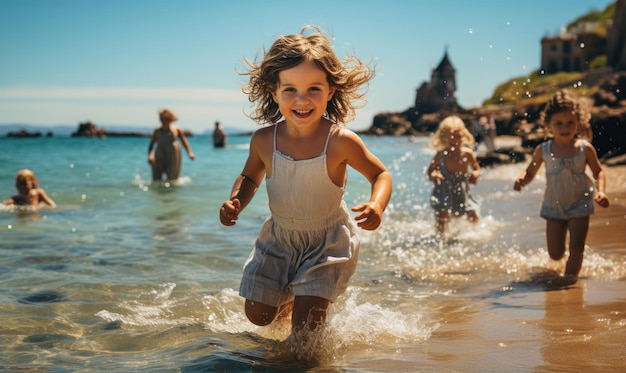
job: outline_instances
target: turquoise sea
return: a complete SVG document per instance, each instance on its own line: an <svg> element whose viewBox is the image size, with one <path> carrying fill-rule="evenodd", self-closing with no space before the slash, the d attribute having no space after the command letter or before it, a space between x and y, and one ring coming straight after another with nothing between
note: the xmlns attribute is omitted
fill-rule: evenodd
<svg viewBox="0 0 626 373"><path fill-rule="evenodd" d="M591 362L582 371L625 370L626 309L623 292L620 299L596 298L585 289L626 288L625 246L587 249L581 280L573 289L550 289L549 270L562 271L563 264L550 261L544 247L544 221L537 216L545 182L542 176L521 193L512 191L513 181L526 164L485 169L473 192L482 202L482 220L476 227L459 220L447 242L434 238L433 215L428 203L431 186L423 172L434 153L426 138L363 137L368 145L394 173L394 194L380 230L362 233L362 248L359 267L347 292L329 309L329 331L316 363L299 361L286 352L287 325L259 328L247 322L237 291L243 265L268 210L264 186L234 227L220 226L217 214L247 156L249 136L231 136L226 149L212 149L208 135L189 138L197 160L184 159L178 184L152 184L147 159L148 138L0 138L0 189L3 200L15 193L14 176L20 168L31 168L58 208L27 212L1 207L0 218L0 371L59 372L121 372L144 371L173 372L266 372L283 371L348 372L497 372L576 371L577 359L553 361L549 350L560 344L592 351ZM582 301L590 320L563 318L563 326L552 330L547 322L561 316L550 315L543 303L555 295ZM369 184L358 174L350 172L345 199L350 207L369 198Z"/></svg>

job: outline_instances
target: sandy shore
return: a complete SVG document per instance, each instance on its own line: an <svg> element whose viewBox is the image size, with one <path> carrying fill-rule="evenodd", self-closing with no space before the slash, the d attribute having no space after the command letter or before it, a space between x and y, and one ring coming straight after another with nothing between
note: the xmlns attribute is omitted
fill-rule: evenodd
<svg viewBox="0 0 626 373"><path fill-rule="evenodd" d="M595 213L591 218L587 244L597 250L609 250L616 253L626 254L626 166L605 167L604 166L607 182L607 191L611 204L608 208L603 208L596 205Z"/></svg>
<svg viewBox="0 0 626 373"><path fill-rule="evenodd" d="M581 278L576 284L560 289L531 285L497 297L484 299L468 305L465 299L458 305L449 305L450 311L446 312L446 321L432 336L425 351L426 367L433 362L434 371L475 372L552 372L559 371L596 373L601 372L626 372L626 276L619 276L615 280L590 276ZM605 266L608 273L626 260L626 166L606 167L607 189L611 204L609 208L597 207L591 219L587 243L593 255L583 263L583 267L595 260L598 267Z"/></svg>

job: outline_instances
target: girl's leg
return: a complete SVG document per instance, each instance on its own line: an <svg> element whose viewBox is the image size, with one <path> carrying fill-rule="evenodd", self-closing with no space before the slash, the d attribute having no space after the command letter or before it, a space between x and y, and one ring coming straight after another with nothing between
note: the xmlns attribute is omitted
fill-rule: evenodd
<svg viewBox="0 0 626 373"><path fill-rule="evenodd" d="M449 219L449 214L447 210L439 210L435 212L436 228L439 235L443 236L445 232L447 223L448 223Z"/></svg>
<svg viewBox="0 0 626 373"><path fill-rule="evenodd" d="M265 326L270 324L276 317L279 312L279 307L275 307L264 304L246 299L245 304L245 311L246 315L251 322L256 325L261 326Z"/></svg>
<svg viewBox="0 0 626 373"><path fill-rule="evenodd" d="M550 256L553 260L560 260L563 256L565 252L565 244L568 225L567 221L554 220L546 219L546 236L547 242L548 252Z"/></svg>
<svg viewBox="0 0 626 373"><path fill-rule="evenodd" d="M331 301L324 298L313 296L296 296L293 304L292 325L292 330L295 331L301 330L304 328L311 331L315 330L318 326L323 324L326 320L327 310Z"/></svg>
<svg viewBox="0 0 626 373"><path fill-rule="evenodd" d="M565 275L569 275L577 277L582 266L585 244L589 226L589 216L571 219L568 225L570 237L569 248L569 257L566 264Z"/></svg>
<svg viewBox="0 0 626 373"><path fill-rule="evenodd" d="M285 318L291 315L293 307L293 302L286 303L278 307L275 307L246 299L245 304L245 313L249 320L254 324L260 326L264 326L268 325L277 318Z"/></svg>
<svg viewBox="0 0 626 373"><path fill-rule="evenodd" d="M467 216L468 221L474 224L479 222L480 218L478 214L476 212L472 211L468 213Z"/></svg>

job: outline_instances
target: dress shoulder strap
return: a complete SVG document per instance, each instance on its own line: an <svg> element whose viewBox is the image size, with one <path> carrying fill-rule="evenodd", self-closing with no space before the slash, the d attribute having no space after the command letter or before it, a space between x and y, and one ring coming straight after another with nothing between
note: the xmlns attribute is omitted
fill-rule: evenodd
<svg viewBox="0 0 626 373"><path fill-rule="evenodd" d="M325 144L324 149L322 154L326 154L329 142L331 135L331 134L335 128L335 127L334 123L330 128L328 132L327 137Z"/></svg>
<svg viewBox="0 0 626 373"><path fill-rule="evenodd" d="M545 160L546 156L550 156L551 152L551 146L552 140L548 140L542 143L542 149L544 157Z"/></svg>
<svg viewBox="0 0 626 373"><path fill-rule="evenodd" d="M444 151L440 151L442 150L438 151L438 152L440 156L440 164L441 168L445 169L445 158Z"/></svg>

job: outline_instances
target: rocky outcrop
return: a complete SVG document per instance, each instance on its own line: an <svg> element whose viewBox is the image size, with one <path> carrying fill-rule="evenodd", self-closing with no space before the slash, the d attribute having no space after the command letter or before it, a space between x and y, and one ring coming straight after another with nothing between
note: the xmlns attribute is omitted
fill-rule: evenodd
<svg viewBox="0 0 626 373"><path fill-rule="evenodd" d="M109 137L148 137L152 134L146 132L142 132L130 131L132 132L108 131L98 127L90 121L79 123L77 130L70 135L73 137L96 137L100 138ZM184 133L189 136L191 134Z"/></svg>
<svg viewBox="0 0 626 373"><path fill-rule="evenodd" d="M105 137L105 131L99 128L94 124L91 121L79 123L77 130L70 135L73 137L98 137L100 138Z"/></svg>
<svg viewBox="0 0 626 373"><path fill-rule="evenodd" d="M38 131L31 132L24 129L7 133L7 137L21 138L25 138L42 137L42 133ZM49 132L45 135L51 138L52 134L53 133Z"/></svg>
<svg viewBox="0 0 626 373"><path fill-rule="evenodd" d="M607 64L619 70L626 70L626 22L622 22L626 19L626 0L617 0L616 3L612 27L608 30L607 41L608 46L607 51Z"/></svg>
<svg viewBox="0 0 626 373"><path fill-rule="evenodd" d="M435 131L440 121L447 116L454 114L462 118L469 127L480 116L494 116L498 135L513 135L522 137L522 147L529 150L541 142L545 141L546 137L539 120L544 103L532 103L530 104L514 104L485 106L466 110L460 107L448 109L443 109L435 113L419 115L411 109L401 113L385 113L379 114L374 118L373 125L364 133L375 135L410 136L429 135ZM626 71L620 72L609 72L591 73L583 83L587 86L597 86L597 90L591 96L583 98L592 115L591 123L593 134L593 143L597 150L599 156L603 161L615 156L626 153L626 88ZM564 87L573 86L568 83L564 83Z"/></svg>
<svg viewBox="0 0 626 373"><path fill-rule="evenodd" d="M601 84L598 91L592 95L593 105L591 111L592 116L591 123L594 136L593 143L596 148L601 159L607 159L614 156L626 153L626 71L620 74L616 74Z"/></svg>

